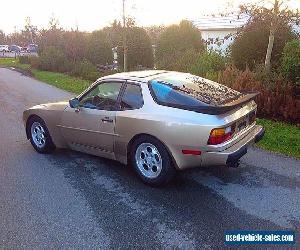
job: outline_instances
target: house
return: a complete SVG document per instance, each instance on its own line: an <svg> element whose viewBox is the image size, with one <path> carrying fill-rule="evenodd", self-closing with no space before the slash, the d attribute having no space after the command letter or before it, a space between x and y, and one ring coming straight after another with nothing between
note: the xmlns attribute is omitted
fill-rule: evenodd
<svg viewBox="0 0 300 250"><path fill-rule="evenodd" d="M221 52L225 52L226 50L233 41L238 30L246 24L249 20L249 16L245 15L232 14L230 15L218 15L207 17L203 17L196 21L191 21L201 32L202 37L205 41L207 45L208 49L220 50ZM293 32L300 34L300 25L292 25Z"/></svg>
<svg viewBox="0 0 300 250"><path fill-rule="evenodd" d="M234 39L234 34L236 34L239 28L246 24L249 19L249 17L245 15L232 14L227 16L220 15L203 17L198 20L192 20L192 22L201 32L202 37L205 41L209 49L215 49L220 51L225 52Z"/></svg>

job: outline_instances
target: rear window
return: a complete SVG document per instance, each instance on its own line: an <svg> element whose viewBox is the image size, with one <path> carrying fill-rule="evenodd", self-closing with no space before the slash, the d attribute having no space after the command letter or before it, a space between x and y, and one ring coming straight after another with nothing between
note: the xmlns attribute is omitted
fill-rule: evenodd
<svg viewBox="0 0 300 250"><path fill-rule="evenodd" d="M155 80L151 82L151 88L155 98L158 103L169 106L175 106L182 107L186 106L193 107L200 107L207 106L209 105L205 103L182 91L178 90L173 86L169 84L161 82Z"/></svg>
<svg viewBox="0 0 300 250"><path fill-rule="evenodd" d="M159 76L155 79L150 82L150 88L155 99L159 102L174 104L194 106L199 105L204 106L208 105L213 106L221 106L238 99L243 96L243 94L228 87L224 85L196 76L186 73L182 73L170 72L172 73L163 74Z"/></svg>

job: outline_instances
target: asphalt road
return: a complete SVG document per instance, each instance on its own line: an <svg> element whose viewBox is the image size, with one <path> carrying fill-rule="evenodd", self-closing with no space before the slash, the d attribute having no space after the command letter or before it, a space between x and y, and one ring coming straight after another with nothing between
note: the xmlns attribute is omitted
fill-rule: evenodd
<svg viewBox="0 0 300 250"><path fill-rule="evenodd" d="M193 170L180 173L168 186L161 188L153 188L143 185L135 175L131 168L112 161L68 150L57 150L53 155L42 155L35 152L26 138L22 121L22 113L25 108L41 103L69 98L71 94L25 76L18 72L0 68L0 237L0 247L6 249L63 249L67 248L78 249L98 248L147 249L221 249L225 248L223 234L226 230L295 230L297 235L295 248L300 249L300 161L253 148L242 159L241 167L237 169L230 169L223 167Z"/></svg>

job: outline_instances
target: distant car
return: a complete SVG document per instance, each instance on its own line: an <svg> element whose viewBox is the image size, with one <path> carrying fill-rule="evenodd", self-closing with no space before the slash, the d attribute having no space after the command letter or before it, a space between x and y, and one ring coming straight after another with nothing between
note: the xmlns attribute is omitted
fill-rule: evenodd
<svg viewBox="0 0 300 250"><path fill-rule="evenodd" d="M7 45L0 45L0 52L9 52L9 46Z"/></svg>
<svg viewBox="0 0 300 250"><path fill-rule="evenodd" d="M38 51L38 45L34 44L29 44L27 47L27 52L33 53L37 53Z"/></svg>
<svg viewBox="0 0 300 250"><path fill-rule="evenodd" d="M16 52L17 53L21 52L21 47L16 45L10 45L9 47L9 51L12 52Z"/></svg>
<svg viewBox="0 0 300 250"><path fill-rule="evenodd" d="M246 153L249 146L262 138L264 134L264 128L256 123L256 112L257 106L254 99L257 93L241 93L228 87L206 79L186 73L163 71L142 71L110 75L99 79L81 94L67 102L65 101L38 105L24 111L23 116L27 137L36 151L40 153L50 153L56 148L68 148L116 160L125 164L130 163L145 183L156 185L165 183L173 177L176 171L193 167L219 165L237 166L238 160Z"/></svg>

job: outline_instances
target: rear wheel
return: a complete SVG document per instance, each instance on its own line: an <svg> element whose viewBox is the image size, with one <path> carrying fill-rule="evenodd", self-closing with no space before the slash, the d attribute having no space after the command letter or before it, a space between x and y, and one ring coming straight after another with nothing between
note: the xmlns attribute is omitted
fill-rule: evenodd
<svg viewBox="0 0 300 250"><path fill-rule="evenodd" d="M135 140L132 146L131 157L131 161L137 173L143 181L148 184L155 185L160 185L165 184L173 178L176 172L174 167L170 156L164 145L156 139L152 137L148 136L142 136Z"/></svg>
<svg viewBox="0 0 300 250"><path fill-rule="evenodd" d="M30 141L35 150L40 153L50 153L54 151L55 147L46 125L42 119L36 116L31 118L30 119L27 124L27 134L29 135Z"/></svg>

